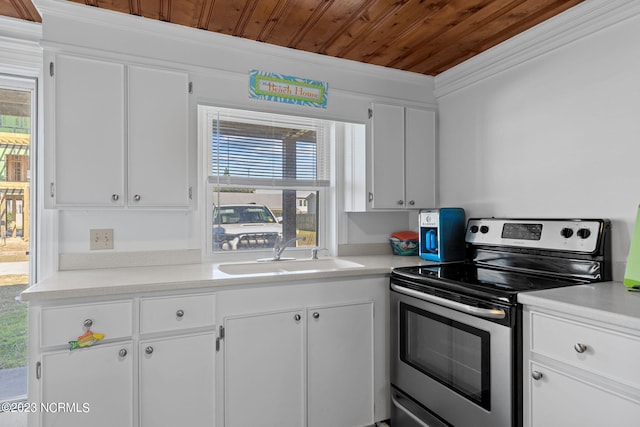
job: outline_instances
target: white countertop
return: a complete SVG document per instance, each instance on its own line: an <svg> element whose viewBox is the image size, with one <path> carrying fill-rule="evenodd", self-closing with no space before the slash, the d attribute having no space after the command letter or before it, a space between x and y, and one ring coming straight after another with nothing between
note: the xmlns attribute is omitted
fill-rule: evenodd
<svg viewBox="0 0 640 427"><path fill-rule="evenodd" d="M631 292L620 282L602 282L591 284L565 287L547 290L522 293L518 295L518 302L527 305L550 309L570 315L578 316L600 322L604 322L614 325L640 330L640 292Z"/></svg>
<svg viewBox="0 0 640 427"><path fill-rule="evenodd" d="M317 280L389 274L393 267L417 265L434 264L417 256L378 255L380 256L364 256L342 257L338 259L354 262L363 266L355 268L337 268L324 270L233 275L224 273L219 267L224 264L212 263L143 267L112 268L84 270L62 271L30 287L21 294L22 301L41 301L54 299L105 296L150 292L250 286L308 280Z"/></svg>

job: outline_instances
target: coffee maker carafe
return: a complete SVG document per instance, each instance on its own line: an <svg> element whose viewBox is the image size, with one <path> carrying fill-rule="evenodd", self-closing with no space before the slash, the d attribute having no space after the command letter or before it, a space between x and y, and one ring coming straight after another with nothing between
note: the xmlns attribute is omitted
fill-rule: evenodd
<svg viewBox="0 0 640 427"><path fill-rule="evenodd" d="M461 208L442 208L438 209L421 210L419 214L419 255L426 260L442 262L463 260L465 256L465 211Z"/></svg>

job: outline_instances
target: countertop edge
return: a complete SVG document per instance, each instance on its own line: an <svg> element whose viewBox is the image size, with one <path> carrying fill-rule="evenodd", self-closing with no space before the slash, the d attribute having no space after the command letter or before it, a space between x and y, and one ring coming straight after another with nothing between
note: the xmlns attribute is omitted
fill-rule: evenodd
<svg viewBox="0 0 640 427"><path fill-rule="evenodd" d="M145 267L131 267L62 271L26 289L21 295L21 300L35 303L44 301L77 298L124 296L133 294L175 291L196 291L200 290L217 291L296 282L306 282L314 280L336 280L342 278L389 275L392 269L399 266L435 264L415 256L408 257L389 255L380 256L361 256L339 257L339 259L350 261L363 265L364 267L331 269L324 271L301 272L282 274L231 275L222 273L219 268L220 263L208 263Z"/></svg>
<svg viewBox="0 0 640 427"><path fill-rule="evenodd" d="M640 293L629 292L621 282L612 281L530 292L518 294L518 302L526 306L551 310L559 313L578 317L590 321L594 321L624 328L640 331Z"/></svg>

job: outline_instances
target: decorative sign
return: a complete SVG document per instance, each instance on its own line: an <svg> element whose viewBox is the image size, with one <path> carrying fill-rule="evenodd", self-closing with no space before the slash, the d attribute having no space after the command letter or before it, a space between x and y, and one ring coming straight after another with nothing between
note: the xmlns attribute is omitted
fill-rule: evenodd
<svg viewBox="0 0 640 427"><path fill-rule="evenodd" d="M277 102L325 108L327 103L327 98L328 84L324 82L283 75L252 70L250 73L250 97Z"/></svg>

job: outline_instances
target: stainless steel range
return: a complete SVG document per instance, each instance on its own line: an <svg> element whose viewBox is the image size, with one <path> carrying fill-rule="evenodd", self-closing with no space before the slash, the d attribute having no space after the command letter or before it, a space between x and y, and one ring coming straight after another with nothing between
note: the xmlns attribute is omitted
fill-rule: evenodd
<svg viewBox="0 0 640 427"><path fill-rule="evenodd" d="M395 268L391 276L391 339L392 427L439 427L444 426L467 427L518 427L522 425L522 334L521 307L517 302L517 293L601 281L611 280L611 264L610 221L601 219L570 220L548 219L490 219L469 219L466 231L467 259L463 262L423 266Z"/></svg>

